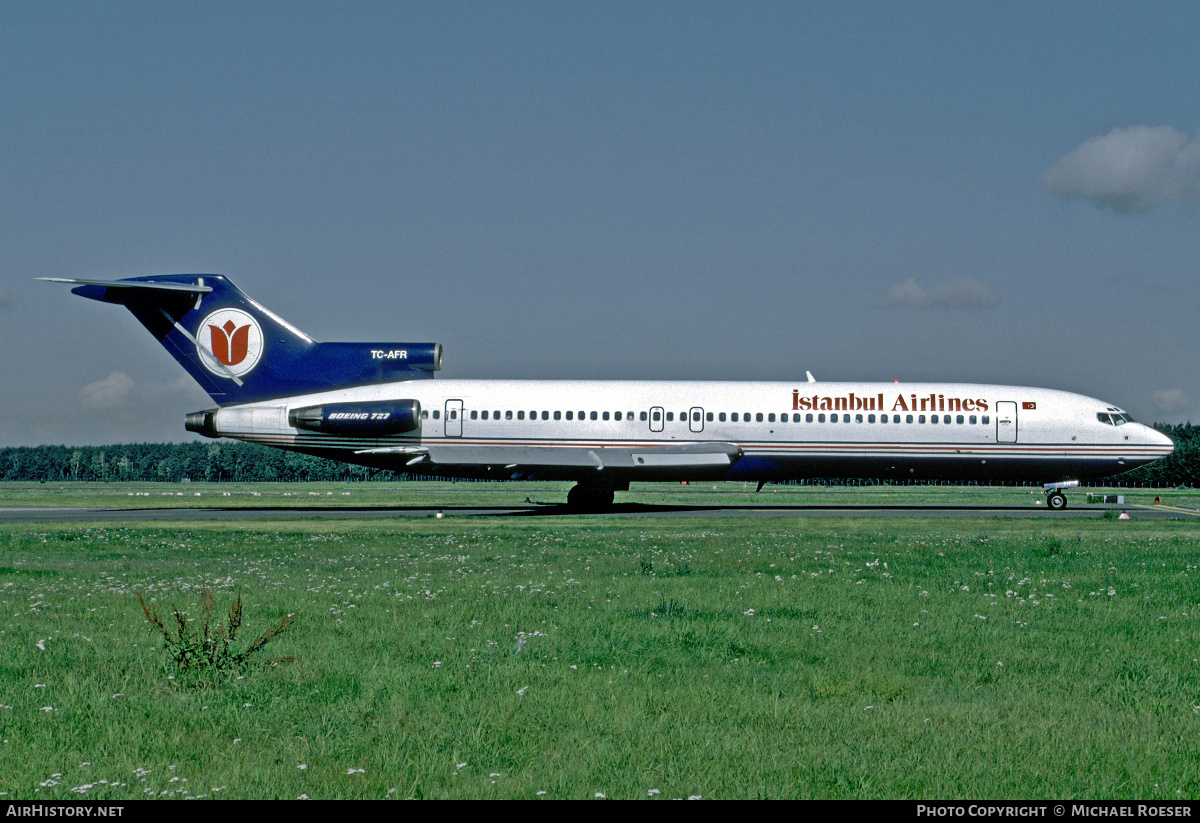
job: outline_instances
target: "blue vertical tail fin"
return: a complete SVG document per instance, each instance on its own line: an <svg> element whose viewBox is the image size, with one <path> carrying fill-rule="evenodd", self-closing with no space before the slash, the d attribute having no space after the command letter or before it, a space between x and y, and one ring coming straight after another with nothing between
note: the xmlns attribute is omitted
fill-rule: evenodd
<svg viewBox="0 0 1200 823"><path fill-rule="evenodd" d="M220 406L385 382L429 378L440 368L441 345L432 343L319 343L244 294L224 276L207 274L184 275L176 274L107 281L42 278L76 285L72 293L99 301L124 305Z"/></svg>

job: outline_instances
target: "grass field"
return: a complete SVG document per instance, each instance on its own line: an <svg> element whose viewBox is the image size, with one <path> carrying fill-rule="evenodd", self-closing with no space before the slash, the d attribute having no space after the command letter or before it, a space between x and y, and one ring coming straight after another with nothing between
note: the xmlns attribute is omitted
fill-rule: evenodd
<svg viewBox="0 0 1200 823"><path fill-rule="evenodd" d="M0 482L0 506L76 506L118 508L251 507L436 506L520 505L525 499L550 504L564 503L571 483L488 483L426 481L386 483L172 483ZM636 483L630 491L616 493L617 504L761 506L784 505L904 505L909 504L1031 506L1045 502L1041 487L815 486L769 485L756 493L756 483L723 482L682 485L670 483ZM1164 504L1200 507L1200 489L1075 489L1068 492L1071 508L1085 506L1087 493L1122 494L1130 504L1150 504L1158 495Z"/></svg>
<svg viewBox="0 0 1200 823"><path fill-rule="evenodd" d="M68 524L0 525L0 797L48 799L168 797L531 797L1195 798L1200 795L1200 523L1190 521L728 518L584 518L494 518L257 522L116 528ZM240 591L246 607L238 648L291 612L296 622L262 651L262 663L234 671L180 671L146 621L136 593L168 616L175 605L197 620L205 587L224 610Z"/></svg>

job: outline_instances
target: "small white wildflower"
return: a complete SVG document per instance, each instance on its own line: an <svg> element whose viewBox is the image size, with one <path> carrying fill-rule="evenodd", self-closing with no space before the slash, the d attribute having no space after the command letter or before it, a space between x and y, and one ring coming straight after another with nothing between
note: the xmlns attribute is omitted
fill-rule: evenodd
<svg viewBox="0 0 1200 823"><path fill-rule="evenodd" d="M598 799L606 799L606 795L605 794L600 792L596 792L595 794L595 798Z"/></svg>
<svg viewBox="0 0 1200 823"><path fill-rule="evenodd" d="M652 797L662 793L657 789L651 789L649 790L648 791L648 795Z"/></svg>
<svg viewBox="0 0 1200 823"><path fill-rule="evenodd" d="M523 696L526 691L527 691L529 687L525 686L520 689L517 690L516 693L519 696Z"/></svg>

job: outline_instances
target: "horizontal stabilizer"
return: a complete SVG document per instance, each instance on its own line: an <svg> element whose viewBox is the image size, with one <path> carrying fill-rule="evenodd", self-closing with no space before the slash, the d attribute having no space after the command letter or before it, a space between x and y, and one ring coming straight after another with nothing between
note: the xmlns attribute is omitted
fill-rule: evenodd
<svg viewBox="0 0 1200 823"><path fill-rule="evenodd" d="M119 292L124 291L131 295L141 293L166 292L201 295L211 293L213 289L206 285L169 282L141 281L109 281L82 279L56 278L35 278L47 282L63 283L72 285L100 287L107 289L115 289ZM84 290L72 290L76 293L89 297L94 297ZM94 299L103 299L101 296Z"/></svg>

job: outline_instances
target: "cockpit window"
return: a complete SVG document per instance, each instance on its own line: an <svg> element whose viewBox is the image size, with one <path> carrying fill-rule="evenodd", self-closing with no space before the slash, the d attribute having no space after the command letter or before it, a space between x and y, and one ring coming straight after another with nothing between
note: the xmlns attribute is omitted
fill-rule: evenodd
<svg viewBox="0 0 1200 823"><path fill-rule="evenodd" d="M1135 422L1131 415L1127 413L1121 413L1121 415L1125 421L1130 423Z"/></svg>
<svg viewBox="0 0 1200 823"><path fill-rule="evenodd" d="M1109 425L1113 425L1112 421L1108 413L1104 412L1100 412L1096 414L1098 421Z"/></svg>

